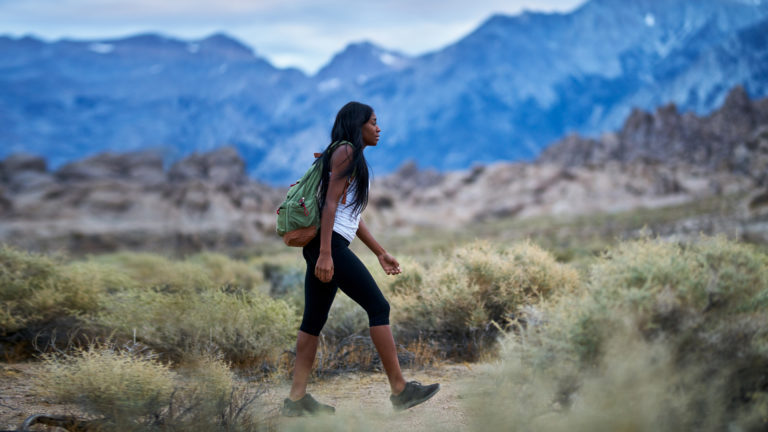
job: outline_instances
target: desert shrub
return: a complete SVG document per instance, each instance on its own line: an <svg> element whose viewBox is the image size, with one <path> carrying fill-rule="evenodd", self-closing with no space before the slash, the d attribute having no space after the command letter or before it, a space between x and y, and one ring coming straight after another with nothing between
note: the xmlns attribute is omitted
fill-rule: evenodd
<svg viewBox="0 0 768 432"><path fill-rule="evenodd" d="M261 270L262 274L263 283L270 295L276 298L281 298L300 310L302 309L304 300L303 291L306 266L299 250L297 253L270 255L260 256L251 260L250 265Z"/></svg>
<svg viewBox="0 0 768 432"><path fill-rule="evenodd" d="M207 289L218 288L217 283L212 278L206 268L198 263L187 261L175 261L161 255L150 253L121 252L119 253L90 257L90 261L103 265L125 274L142 287L162 289L169 291L198 291Z"/></svg>
<svg viewBox="0 0 768 432"><path fill-rule="evenodd" d="M167 364L160 363L150 355L143 355L104 346L92 346L76 351L70 355L45 357L43 370L35 377L35 388L39 395L53 398L60 401L76 403L91 413L109 418L121 423L131 419L158 414L162 408L168 404L174 387L174 374Z"/></svg>
<svg viewBox="0 0 768 432"><path fill-rule="evenodd" d="M649 341L641 334L627 327L616 330L605 342L600 367L580 368L567 362L548 368L537 367L531 359L540 355L538 346L517 341L513 343L505 342L501 355L502 361L486 367L481 377L465 385L465 396L469 410L474 413L470 421L472 430L555 431L611 431L622 430L645 431L726 430L723 423L726 404L724 378L721 374L709 374L706 380L701 379L701 369L694 366L682 369L674 361L674 348L661 340ZM745 412L745 418L754 419L753 414Z"/></svg>
<svg viewBox="0 0 768 432"><path fill-rule="evenodd" d="M138 340L176 359L215 348L223 352L228 360L238 363L257 363L269 360L292 342L297 328L297 316L294 309L281 300L272 299L262 293L232 293L222 289L192 293L136 289L115 294L105 303L103 312L97 317L100 324L117 330L122 337L132 337L134 330Z"/></svg>
<svg viewBox="0 0 768 432"><path fill-rule="evenodd" d="M231 290L251 291L261 289L263 282L261 270L245 262L232 259L222 254L206 252L194 255L182 260L173 260L159 254L147 253L123 252L119 253L91 257L85 262L91 265L108 269L127 277L139 286L166 290L170 292L182 291L200 291L227 286Z"/></svg>
<svg viewBox="0 0 768 432"><path fill-rule="evenodd" d="M336 341L343 339L351 335L363 332L367 335L368 329L368 316L363 308L339 290L335 298L330 310L328 319L323 329L323 336Z"/></svg>
<svg viewBox="0 0 768 432"><path fill-rule="evenodd" d="M203 430L251 430L255 428L257 421L249 407L259 394L254 392L248 397L247 387L237 382L228 364L222 359L206 353L187 359L177 370L177 390L172 401L178 408L174 411L166 411L163 425L171 424L181 430L190 429Z"/></svg>
<svg viewBox="0 0 768 432"><path fill-rule="evenodd" d="M500 361L492 369L471 399L479 414L477 428L512 423L522 430L755 430L765 428L768 409L768 357L766 333L768 326L768 257L750 246L718 238L704 238L695 243L681 244L649 239L621 243L593 262L584 292L563 293L531 310L536 323L506 336Z"/></svg>
<svg viewBox="0 0 768 432"><path fill-rule="evenodd" d="M34 378L36 395L64 402L77 404L88 413L98 417L98 430L256 430L257 422L249 408L258 395L237 382L227 363L208 354L192 357L175 370L158 360L156 355L136 345L121 348L110 344L90 346L67 355L49 355L44 358L44 365Z"/></svg>
<svg viewBox="0 0 768 432"><path fill-rule="evenodd" d="M62 265L62 271L76 281L80 287L88 287L99 292L108 294L124 290L137 288L141 286L139 282L130 276L127 272L116 266L106 265L93 260L84 260L67 263Z"/></svg>
<svg viewBox="0 0 768 432"><path fill-rule="evenodd" d="M63 270L59 261L47 256L19 251L3 245L0 249L0 299L3 305L0 309L0 332L7 333L18 331L30 325L43 323L65 315L74 315L91 312L98 308L99 302L100 290L97 286L91 285L74 273Z"/></svg>
<svg viewBox="0 0 768 432"><path fill-rule="evenodd" d="M524 318L520 313L527 307L556 292L572 292L580 283L578 273L566 265L557 263L551 255L530 242L517 243L510 246L499 246L484 242L475 242L432 260L426 265L412 265L400 276L391 279L386 287L393 305L392 314L400 335L407 340L423 337L442 340L453 345L445 348L449 354L459 354L471 357L479 354L494 341L499 329L505 329L512 325L521 323Z"/></svg>
<svg viewBox="0 0 768 432"><path fill-rule="evenodd" d="M216 286L229 286L246 291L261 290L265 293L269 293L265 290L263 274L259 268L244 261L236 260L219 253L206 252L191 256L184 261L190 264L202 266L207 272L210 278Z"/></svg>
<svg viewBox="0 0 768 432"><path fill-rule="evenodd" d="M644 239L623 243L608 252L591 267L587 292L577 301L582 304L577 309L565 302L555 303L550 314L562 320L560 327L570 333L565 338L572 353L582 362L590 362L600 351L604 331L609 331L617 313L635 321L638 330L650 337L675 337L679 348L678 356L699 355L696 347L706 347L705 351L731 355L767 354L765 323L768 318L768 257L748 245L717 238L703 238L700 242L682 245L658 240Z"/></svg>

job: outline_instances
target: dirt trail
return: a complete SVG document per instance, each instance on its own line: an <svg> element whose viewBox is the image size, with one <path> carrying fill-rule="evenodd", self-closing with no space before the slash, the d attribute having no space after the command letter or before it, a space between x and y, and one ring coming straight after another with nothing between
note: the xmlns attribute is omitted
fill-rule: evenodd
<svg viewBox="0 0 768 432"><path fill-rule="evenodd" d="M288 383L270 389L263 399L271 407L269 421L280 429L284 427L312 430L312 424L328 424L327 430L332 430L333 423L341 420L348 430L366 430L375 425L376 430L405 431L438 430L442 431L463 430L467 429L467 418L465 409L460 400L460 390L458 382L463 379L470 379L474 372L466 365L449 365L429 370L403 370L407 380L416 380L425 384L437 382L441 383L441 391L427 402L404 412L394 412L389 401L390 390L384 373L359 373L347 374L313 383L308 390L319 401L335 406L337 411L334 417L323 420L287 419L279 416L279 408L289 389Z"/></svg>
<svg viewBox="0 0 768 432"><path fill-rule="evenodd" d="M316 381L311 384L309 390L318 400L335 406L337 410L336 416L323 419L291 419L280 417L279 412L283 399L288 394L289 382L283 382L269 388L256 404L269 425L275 430L288 429L316 430L317 425L326 425L326 430L335 430L340 421L350 430L368 429L373 425L376 429L417 431L426 429L446 431L466 429L467 421L465 409L460 402L458 381L472 377L474 373L470 367L463 365L448 365L427 370L405 370L404 374L408 380L417 380L423 383L441 382L441 390L434 398L419 406L404 412L395 413L391 407L386 376L382 373L353 373ZM14 430L31 414L47 414L85 416L75 405L52 403L34 396L29 380L35 369L40 367L40 363L18 363L14 364L0 363L0 430ZM41 426L37 430L45 431L60 430Z"/></svg>

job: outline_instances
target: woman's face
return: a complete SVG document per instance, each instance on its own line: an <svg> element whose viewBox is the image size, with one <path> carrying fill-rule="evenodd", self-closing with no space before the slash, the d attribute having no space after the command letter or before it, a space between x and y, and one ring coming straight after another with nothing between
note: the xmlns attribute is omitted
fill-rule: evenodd
<svg viewBox="0 0 768 432"><path fill-rule="evenodd" d="M376 114L374 112L368 120L362 127L362 138L364 145L369 146L376 146L378 142L379 138L380 129L377 124Z"/></svg>

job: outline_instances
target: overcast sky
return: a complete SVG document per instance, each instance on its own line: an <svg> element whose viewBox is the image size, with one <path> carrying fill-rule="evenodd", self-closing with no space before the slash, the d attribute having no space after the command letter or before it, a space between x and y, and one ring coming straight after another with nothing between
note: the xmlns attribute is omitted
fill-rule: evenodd
<svg viewBox="0 0 768 432"><path fill-rule="evenodd" d="M336 0L330 1L308 0L0 0L0 34L18 36L30 34L49 40L62 38L89 39L112 38L150 31L185 39L198 39L217 32L224 32L237 38L279 67L295 66L309 73L313 73L350 42L369 40L384 47L415 55L441 48L467 34L494 13L515 14L527 10L568 12L585 0L392 0L366 1Z"/></svg>

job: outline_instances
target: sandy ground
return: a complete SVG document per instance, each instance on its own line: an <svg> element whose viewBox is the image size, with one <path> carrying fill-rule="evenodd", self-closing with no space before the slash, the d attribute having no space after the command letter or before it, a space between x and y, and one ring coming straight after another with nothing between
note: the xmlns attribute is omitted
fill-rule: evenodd
<svg viewBox="0 0 768 432"><path fill-rule="evenodd" d="M341 430L373 430L402 431L437 430L444 431L465 430L467 425L466 411L461 402L461 380L471 380L475 373L469 365L445 365L424 370L404 370L406 380L416 380L425 384L441 382L441 391L430 400L421 405L403 412L394 412L389 401L389 388L384 373L351 373L314 381L310 385L309 391L318 400L336 407L337 415L308 419L283 418L278 413L289 388L289 382L281 382L270 385L254 406L271 430ZM0 430L14 430L31 414L74 415L83 418L84 414L74 405L58 404L35 397L29 379L39 363L0 363ZM64 430L39 426L35 430L45 431Z"/></svg>
<svg viewBox="0 0 768 432"><path fill-rule="evenodd" d="M60 404L45 400L35 396L33 392L33 387L30 381L30 377L36 368L40 367L40 363L0 363L0 430L16 430L28 416L35 414L62 415L73 415L84 418L84 413L78 409L76 405ZM51 431L55 430L62 431L63 429L41 426L34 426L31 430L40 431Z"/></svg>
<svg viewBox="0 0 768 432"><path fill-rule="evenodd" d="M398 412L393 411L389 398L390 392L384 373L360 373L348 374L312 383L307 390L319 401L336 407L336 414L333 418L319 419L298 419L279 417L279 410L290 386L286 383L270 389L263 398L267 406L271 406L269 421L279 429L320 430L337 430L340 420L347 430L417 431L424 430L437 430L442 431L465 430L467 425L467 419L465 410L461 403L461 381L470 379L474 373L468 365L448 365L426 370L405 370L404 374L407 380L417 380L424 384L438 382L442 385L439 393L423 404L406 411Z"/></svg>

